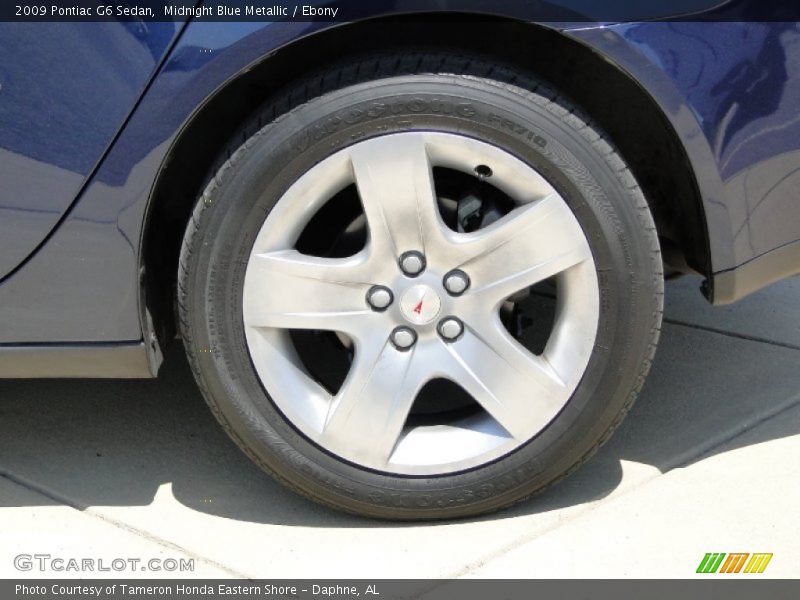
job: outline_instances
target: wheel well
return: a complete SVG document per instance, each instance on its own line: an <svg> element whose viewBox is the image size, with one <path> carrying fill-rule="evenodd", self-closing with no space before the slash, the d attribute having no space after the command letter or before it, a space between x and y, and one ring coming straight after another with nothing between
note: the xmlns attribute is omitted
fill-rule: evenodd
<svg viewBox="0 0 800 600"><path fill-rule="evenodd" d="M655 102L634 80L589 48L557 31L525 23L497 19L487 36L487 17L479 21L447 15L428 15L414 20L388 19L355 23L336 27L299 40L274 53L230 82L202 107L175 142L154 187L143 240L144 300L153 330L162 346L175 335L174 303L180 245L192 208L221 149L229 145L230 137L264 101L281 88L311 72L348 57L370 53L424 48L476 53L534 74L573 99L608 135L631 167L652 209L667 266L676 271L692 270L708 275L710 262L703 207L690 164L678 137Z"/></svg>

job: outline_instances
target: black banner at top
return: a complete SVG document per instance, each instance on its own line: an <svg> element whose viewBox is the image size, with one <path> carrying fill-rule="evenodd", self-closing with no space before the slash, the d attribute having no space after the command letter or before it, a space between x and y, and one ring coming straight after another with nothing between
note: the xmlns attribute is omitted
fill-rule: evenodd
<svg viewBox="0 0 800 600"><path fill-rule="evenodd" d="M303 1L257 0L1 0L0 5L0 22L113 21L149 22L198 20L212 22L263 21L305 21L346 22L382 16L413 20L423 19L434 13L451 17L455 20L477 21L499 17L539 22L631 22L647 20L720 21L800 21L800 1L796 0L307 0Z"/></svg>

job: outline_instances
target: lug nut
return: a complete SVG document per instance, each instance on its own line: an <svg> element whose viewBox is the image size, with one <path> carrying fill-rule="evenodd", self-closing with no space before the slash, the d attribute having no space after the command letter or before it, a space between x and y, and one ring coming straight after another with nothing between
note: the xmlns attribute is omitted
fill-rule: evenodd
<svg viewBox="0 0 800 600"><path fill-rule="evenodd" d="M407 276L414 277L420 274L425 269L426 263L424 256L420 252L414 251L406 252L400 257L399 264L401 269Z"/></svg>
<svg viewBox="0 0 800 600"><path fill-rule="evenodd" d="M447 317L439 322L437 329L441 337L447 341L454 341L461 336L464 330L463 323L458 319L454 317Z"/></svg>
<svg viewBox="0 0 800 600"><path fill-rule="evenodd" d="M393 301L393 295L390 289L384 286L376 285L371 287L367 295L367 301L371 308L377 311L382 311L389 307Z"/></svg>
<svg viewBox="0 0 800 600"><path fill-rule="evenodd" d="M413 346L417 339L417 335L415 331L408 327L401 326L394 329L391 334L391 340L395 347L400 350L406 350Z"/></svg>
<svg viewBox="0 0 800 600"><path fill-rule="evenodd" d="M466 273L458 269L451 271L443 278L443 284L448 293L454 296L458 296L464 293L470 284L470 280Z"/></svg>

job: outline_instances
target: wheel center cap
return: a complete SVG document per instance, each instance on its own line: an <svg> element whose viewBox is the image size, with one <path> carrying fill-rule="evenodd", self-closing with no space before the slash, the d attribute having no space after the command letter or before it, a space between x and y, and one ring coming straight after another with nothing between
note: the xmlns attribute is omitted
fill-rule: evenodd
<svg viewBox="0 0 800 600"><path fill-rule="evenodd" d="M422 325L427 324L434 320L439 314L441 307L441 299L435 290L430 286L423 284L417 284L407 290L402 296L400 302L400 309L404 317L410 322L417 325Z"/></svg>

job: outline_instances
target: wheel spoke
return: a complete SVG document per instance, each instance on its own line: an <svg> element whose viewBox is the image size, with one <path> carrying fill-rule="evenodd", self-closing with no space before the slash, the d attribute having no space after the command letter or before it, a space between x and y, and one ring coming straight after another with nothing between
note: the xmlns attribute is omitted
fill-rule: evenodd
<svg viewBox="0 0 800 600"><path fill-rule="evenodd" d="M353 171L369 227L371 251L384 258L391 257L394 261L405 252L413 250L425 253L426 247L441 238L441 229L431 169L423 138L419 136L405 136L400 138L381 137L361 143L350 150Z"/></svg>
<svg viewBox="0 0 800 600"><path fill-rule="evenodd" d="M498 302L518 291L551 277L591 257L584 235L568 207L555 196L548 196L531 204L516 209L494 224L474 233L455 236L461 261L460 268L468 272L473 281L472 294L479 294Z"/></svg>
<svg viewBox="0 0 800 600"><path fill-rule="evenodd" d="M415 348L406 352L399 352L385 340L383 344L373 342L357 349L351 370L339 392L333 400L321 438L328 447L344 449L362 463L376 468L385 467L396 445L416 395L426 381L426 369Z"/></svg>
<svg viewBox="0 0 800 600"><path fill-rule="evenodd" d="M513 437L522 440L527 439L533 431L537 431L546 425L555 415L566 399L567 389L560 378L544 359L531 354L504 332L486 327L487 336L468 328L461 339L454 343L445 345L448 356L442 358L442 368L449 378L460 385Z"/></svg>
<svg viewBox="0 0 800 600"><path fill-rule="evenodd" d="M343 259L329 259L307 256L293 250L287 250L253 255L244 296L245 308L245 324L249 326L281 328L333 330L356 334L367 325L365 317L371 313L365 300L370 284L365 275L362 256Z"/></svg>

